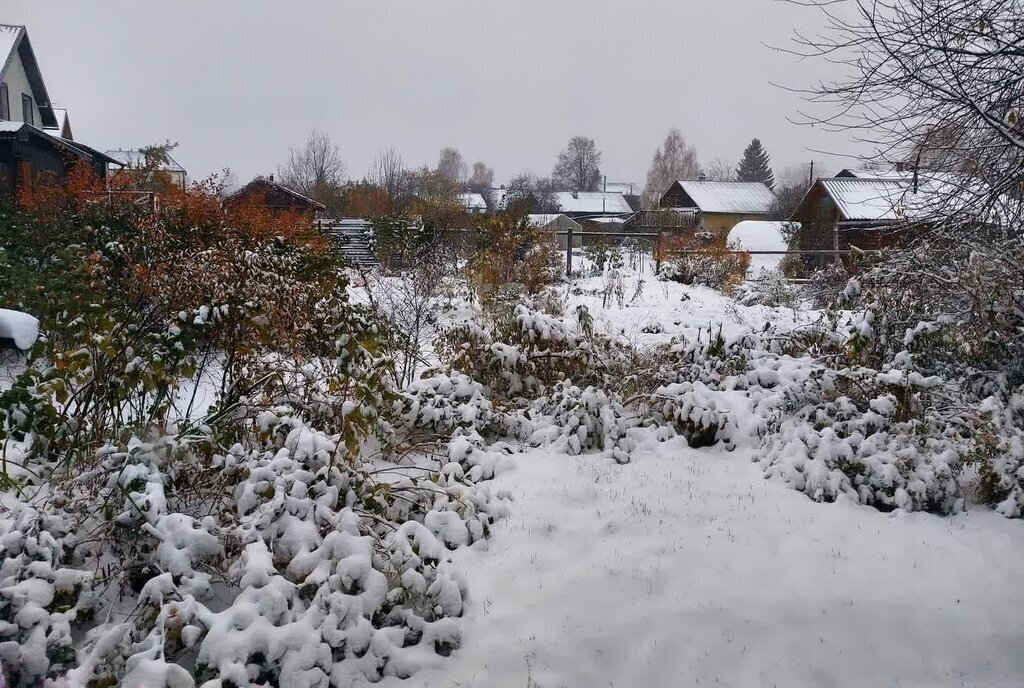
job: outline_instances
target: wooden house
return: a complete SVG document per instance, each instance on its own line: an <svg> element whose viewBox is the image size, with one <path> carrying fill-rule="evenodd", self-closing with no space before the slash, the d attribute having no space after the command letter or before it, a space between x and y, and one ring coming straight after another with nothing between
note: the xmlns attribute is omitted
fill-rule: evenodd
<svg viewBox="0 0 1024 688"><path fill-rule="evenodd" d="M696 212L700 230L720 233L723 237L738 223L745 220L768 220L775 197L771 190L761 182L735 182L700 180L678 180L671 185L662 196L659 203L661 209Z"/></svg>
<svg viewBox="0 0 1024 688"><path fill-rule="evenodd" d="M246 185L227 198L226 204L240 204L247 203L280 213L291 213L308 215L311 220L326 211L325 205L290 189L274 181L273 175L266 177L257 177Z"/></svg>
<svg viewBox="0 0 1024 688"><path fill-rule="evenodd" d="M811 187L790 219L802 225L796 236L796 248L804 250L847 250L851 249L874 250L895 246L916 234L915 230L925 226L953 187L947 179L932 177L914 179L912 175L902 173L879 178L873 178L848 174L841 177L818 179ZM810 265L819 266L834 259L826 255L804 261Z"/></svg>
<svg viewBox="0 0 1024 688"><path fill-rule="evenodd" d="M82 163L90 166L101 179L105 177L108 164L117 163L104 154L82 143L73 140L67 112L53 107L25 26L0 25L0 201L12 202L19 194L31 194L39 185L62 185L73 165Z"/></svg>

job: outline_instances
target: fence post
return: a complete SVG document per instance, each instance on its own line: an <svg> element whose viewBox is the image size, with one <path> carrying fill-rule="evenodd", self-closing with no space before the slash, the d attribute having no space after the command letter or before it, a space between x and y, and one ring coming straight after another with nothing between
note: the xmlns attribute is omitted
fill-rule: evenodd
<svg viewBox="0 0 1024 688"><path fill-rule="evenodd" d="M572 261L573 237L573 228L570 223L567 228L566 266L566 273L567 277L571 277L572 269Z"/></svg>
<svg viewBox="0 0 1024 688"><path fill-rule="evenodd" d="M661 252L662 244L662 233L659 229L657 236L655 247L655 275L659 275L660 271L661 260L662 250Z"/></svg>

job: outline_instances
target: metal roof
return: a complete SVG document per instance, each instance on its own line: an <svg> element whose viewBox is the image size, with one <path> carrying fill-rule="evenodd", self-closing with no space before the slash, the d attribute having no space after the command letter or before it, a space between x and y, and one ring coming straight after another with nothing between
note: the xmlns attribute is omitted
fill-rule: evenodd
<svg viewBox="0 0 1024 688"><path fill-rule="evenodd" d="M553 195L555 201L562 212L601 214L614 214L633 213L632 209L622 194L615 192L558 192Z"/></svg>
<svg viewBox="0 0 1024 688"><path fill-rule="evenodd" d="M559 213L537 213L527 215L527 219L531 226L542 228L547 226L553 223L560 222L564 224L571 224L582 230L582 225L563 214Z"/></svg>
<svg viewBox="0 0 1024 688"><path fill-rule="evenodd" d="M897 221L924 217L934 209L936 201L940 199L944 188L949 187L945 183L927 179L920 180L916 190L912 184L906 180L882 179L832 178L818 180L835 203L843 219L847 221Z"/></svg>
<svg viewBox="0 0 1024 688"><path fill-rule="evenodd" d="M23 133L35 136L62 149L73 153L79 157L92 159L109 164L119 164L118 161L101 152L81 143L61 138L50 132L26 123L14 121L0 121L0 136L9 137L18 136Z"/></svg>
<svg viewBox="0 0 1024 688"><path fill-rule="evenodd" d="M707 213L726 213L767 214L776 198L771 190L762 182L741 182L698 180L679 180L678 183L701 211Z"/></svg>
<svg viewBox="0 0 1024 688"><path fill-rule="evenodd" d="M459 202L462 207L467 210L478 210L487 211L487 204L482 194L478 193L459 193L458 198Z"/></svg>

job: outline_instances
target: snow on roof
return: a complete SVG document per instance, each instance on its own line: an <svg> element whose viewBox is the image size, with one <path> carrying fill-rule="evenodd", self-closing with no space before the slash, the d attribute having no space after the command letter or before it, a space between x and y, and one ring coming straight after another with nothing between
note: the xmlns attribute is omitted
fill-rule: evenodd
<svg viewBox="0 0 1024 688"><path fill-rule="evenodd" d="M707 213L767 213L775 199L774 194L766 185L760 182L741 182L698 180L679 180L678 183L701 211Z"/></svg>
<svg viewBox="0 0 1024 688"><path fill-rule="evenodd" d="M900 170L893 166L882 167L846 168L835 175L836 178L843 178L895 180L896 181L907 179L912 176L912 172Z"/></svg>
<svg viewBox="0 0 1024 688"><path fill-rule="evenodd" d="M527 219L530 224L535 227L543 227L559 221L566 223L570 223L582 229L581 225L575 221L561 213L538 213L527 215Z"/></svg>
<svg viewBox="0 0 1024 688"><path fill-rule="evenodd" d="M790 223L782 221L760 221L747 220L737 223L728 234L727 243L748 251L786 251L788 247L783 235L783 229L787 224L799 228L799 223ZM784 257L783 255L752 255L748 272L751 276L755 276L762 270L776 269Z"/></svg>
<svg viewBox="0 0 1024 688"><path fill-rule="evenodd" d="M464 209L469 210L479 210L484 211L488 208L486 202L482 194L478 193L460 193L458 196L459 202Z"/></svg>
<svg viewBox="0 0 1024 688"><path fill-rule="evenodd" d="M622 194L617 192L558 192L553 195L555 201L562 212L605 214L612 214L633 213L632 209Z"/></svg>
<svg viewBox="0 0 1024 688"><path fill-rule="evenodd" d="M608 182L603 185L603 190L609 192L621 193L624 196L640 196L643 192L643 186L635 183L623 182Z"/></svg>
<svg viewBox="0 0 1024 688"><path fill-rule="evenodd" d="M852 221L897 221L924 217L935 209L935 205L953 190L953 186L947 181L929 178L919 178L916 190L909 180L840 178L828 178L819 180L838 208L843 220Z"/></svg>
<svg viewBox="0 0 1024 688"><path fill-rule="evenodd" d="M38 338L39 328L39 320L33 316L19 311L0 308L0 338L12 340L17 348L24 350L30 349Z"/></svg>
<svg viewBox="0 0 1024 688"><path fill-rule="evenodd" d="M107 155L122 164L129 167L143 167L146 163L146 158L142 151L138 150L119 150L106 150ZM172 172L186 172L168 153L167 158L167 162L159 167L160 170Z"/></svg>
<svg viewBox="0 0 1024 688"><path fill-rule="evenodd" d="M0 132L16 132L20 130L26 124L19 121L0 121Z"/></svg>

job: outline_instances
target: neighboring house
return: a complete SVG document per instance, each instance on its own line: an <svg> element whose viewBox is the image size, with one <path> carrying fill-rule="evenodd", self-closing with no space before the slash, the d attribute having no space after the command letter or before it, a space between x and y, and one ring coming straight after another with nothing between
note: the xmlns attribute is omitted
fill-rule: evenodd
<svg viewBox="0 0 1024 688"><path fill-rule="evenodd" d="M641 199L643 192L643 186L638 184L625 182L605 182L603 185L603 191L608 192L619 193L623 195L632 210L637 211L641 210Z"/></svg>
<svg viewBox="0 0 1024 688"><path fill-rule="evenodd" d="M483 195L479 193L460 193L458 196L458 201L463 209L468 214L484 214L488 212L488 208L487 203Z"/></svg>
<svg viewBox="0 0 1024 688"><path fill-rule="evenodd" d="M225 204L237 204L248 203L280 213L292 213L305 214L312 218L326 211L325 205L292 190L274 181L273 175L266 177L258 177L237 191L226 199Z"/></svg>
<svg viewBox="0 0 1024 688"><path fill-rule="evenodd" d="M738 223L745 220L767 220L776 197L765 184L758 182L742 182L699 180L680 180L673 183L663 195L659 204L660 208L684 211L697 211L700 228L705 231L719 232L724 236Z"/></svg>
<svg viewBox="0 0 1024 688"><path fill-rule="evenodd" d="M554 202L562 213L574 219L601 216L617 215L630 216L634 211L620 192L556 192L554 196Z"/></svg>
<svg viewBox="0 0 1024 688"><path fill-rule="evenodd" d="M118 169L111 169L107 172L112 180L124 175L130 177L138 174L141 169L150 172L155 172L166 176L170 183L184 190L187 185L187 171L168 154L165 159L151 166L144 152L139 150L124 150L118 149L105 152L108 156L117 161Z"/></svg>
<svg viewBox="0 0 1024 688"><path fill-rule="evenodd" d="M25 27L0 24L0 200L12 200L20 193L31 193L39 184L61 184L71 167L80 162L90 165L100 178L105 177L108 164L116 162L106 155L72 139L66 111L58 111L53 107Z"/></svg>
<svg viewBox="0 0 1024 688"><path fill-rule="evenodd" d="M576 233L583 231L583 226L578 222L561 213L546 213L544 214L529 214L526 219L531 225L544 231L556 234L559 247L564 251L567 245L569 231ZM575 234L573 238L573 247L582 247L582 235Z"/></svg>
<svg viewBox="0 0 1024 688"><path fill-rule="evenodd" d="M53 127L44 127L45 131L50 134L70 141L74 140L69 118L68 111L62 108L53 108L57 119L57 125Z"/></svg>
<svg viewBox="0 0 1024 688"><path fill-rule="evenodd" d="M802 223L798 236L798 248L806 250L846 250L852 248L874 250L896 245L907 236L907 231L924 225L952 188L948 180L929 178L909 179L904 175L900 178L863 178L847 175L843 177L818 179L809 190L790 219ZM820 265L830 261L824 257L810 262Z"/></svg>

